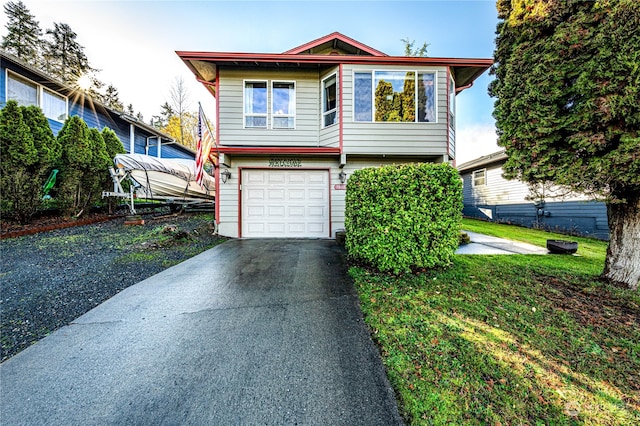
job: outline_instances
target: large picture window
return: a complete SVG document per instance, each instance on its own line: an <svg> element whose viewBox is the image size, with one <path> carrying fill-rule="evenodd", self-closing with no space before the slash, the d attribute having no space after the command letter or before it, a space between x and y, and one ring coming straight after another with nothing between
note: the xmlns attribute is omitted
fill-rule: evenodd
<svg viewBox="0 0 640 426"><path fill-rule="evenodd" d="M323 81L322 101L323 127L326 127L337 123L337 79L335 74Z"/></svg>
<svg viewBox="0 0 640 426"><path fill-rule="evenodd" d="M7 87L7 99L16 101L19 105L23 106L38 105L38 86L34 83L28 81L12 74L8 74Z"/></svg>
<svg viewBox="0 0 640 426"><path fill-rule="evenodd" d="M244 113L245 117L244 122L245 127L252 128L267 128L267 108L268 104L267 95L267 81L261 81L259 82L245 82L244 99Z"/></svg>
<svg viewBox="0 0 640 426"><path fill-rule="evenodd" d="M293 129L295 126L295 83L291 82L272 82L272 116L272 127L275 129Z"/></svg>
<svg viewBox="0 0 640 426"><path fill-rule="evenodd" d="M375 71L371 72L354 72L354 121L371 122L436 122L435 97L435 73L431 72L427 73L411 71Z"/></svg>
<svg viewBox="0 0 640 426"><path fill-rule="evenodd" d="M51 90L12 73L7 73L7 100L15 100L20 106L39 106L42 110L45 117L60 122L64 122L67 117L67 99L63 96Z"/></svg>

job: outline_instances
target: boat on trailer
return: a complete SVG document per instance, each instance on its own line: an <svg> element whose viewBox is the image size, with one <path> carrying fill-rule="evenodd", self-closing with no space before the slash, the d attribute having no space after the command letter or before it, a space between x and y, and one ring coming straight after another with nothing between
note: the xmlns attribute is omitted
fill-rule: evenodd
<svg viewBox="0 0 640 426"><path fill-rule="evenodd" d="M215 199L215 179L204 172L202 186L196 182L196 166L194 160L184 159L171 159L159 158L141 154L117 154L114 159L114 167L109 169L114 185L114 192L103 192L103 196L113 196L131 198L131 210L133 211L133 198L152 200L157 200L183 205L202 204L200 203L212 204ZM132 184L128 193L124 191L121 183L128 179Z"/></svg>

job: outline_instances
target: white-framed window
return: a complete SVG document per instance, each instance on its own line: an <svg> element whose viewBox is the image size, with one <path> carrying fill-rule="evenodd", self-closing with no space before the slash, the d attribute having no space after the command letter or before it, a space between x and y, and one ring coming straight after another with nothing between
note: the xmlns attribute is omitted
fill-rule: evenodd
<svg viewBox="0 0 640 426"><path fill-rule="evenodd" d="M337 112L338 97L337 84L337 78L336 73L322 80L322 127L327 127L337 123L338 119Z"/></svg>
<svg viewBox="0 0 640 426"><path fill-rule="evenodd" d="M295 92L295 82L272 81L272 128L277 129L295 129L295 124L296 101Z"/></svg>
<svg viewBox="0 0 640 426"><path fill-rule="evenodd" d="M42 95L42 103L41 107L45 116L54 120L62 122L66 121L67 115L67 108L66 99L58 94L54 92L47 89L43 88Z"/></svg>
<svg viewBox="0 0 640 426"><path fill-rule="evenodd" d="M354 71L354 108L353 119L357 122L408 122L427 123L436 122L437 118L436 109L436 89L437 74L434 70L429 72L406 70L402 71L392 70L381 70L377 71Z"/></svg>
<svg viewBox="0 0 640 426"><path fill-rule="evenodd" d="M64 122L67 117L67 98L53 91L14 73L7 71L7 79L6 96L7 100L16 100L20 106L28 106L32 105L39 106L42 110L45 117L60 122Z"/></svg>
<svg viewBox="0 0 640 426"><path fill-rule="evenodd" d="M32 82L12 73L8 73L7 84L7 100L16 100L18 104L22 106L38 105L38 85Z"/></svg>
<svg viewBox="0 0 640 426"><path fill-rule="evenodd" d="M244 128L267 128L267 116L268 100L267 81L244 81Z"/></svg>
<svg viewBox="0 0 640 426"><path fill-rule="evenodd" d="M486 169L479 169L472 172L472 178L473 186L481 186L486 185Z"/></svg>

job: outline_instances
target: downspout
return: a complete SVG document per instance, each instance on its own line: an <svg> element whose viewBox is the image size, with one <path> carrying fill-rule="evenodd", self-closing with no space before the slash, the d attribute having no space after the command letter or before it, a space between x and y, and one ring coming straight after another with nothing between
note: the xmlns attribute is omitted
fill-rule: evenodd
<svg viewBox="0 0 640 426"><path fill-rule="evenodd" d="M131 122L130 124L130 146L129 153L131 154L135 154L135 128L133 124Z"/></svg>

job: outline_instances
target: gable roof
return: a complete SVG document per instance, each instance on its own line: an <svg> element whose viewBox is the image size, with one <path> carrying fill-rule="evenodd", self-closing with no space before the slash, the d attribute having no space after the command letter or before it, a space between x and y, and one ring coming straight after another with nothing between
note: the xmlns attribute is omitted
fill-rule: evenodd
<svg viewBox="0 0 640 426"><path fill-rule="evenodd" d="M388 56L388 55L344 35L338 32L334 32L284 52L282 54L328 54L330 55L341 54L376 56Z"/></svg>

